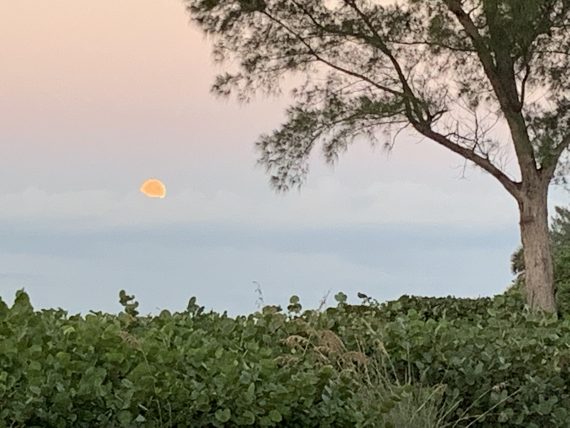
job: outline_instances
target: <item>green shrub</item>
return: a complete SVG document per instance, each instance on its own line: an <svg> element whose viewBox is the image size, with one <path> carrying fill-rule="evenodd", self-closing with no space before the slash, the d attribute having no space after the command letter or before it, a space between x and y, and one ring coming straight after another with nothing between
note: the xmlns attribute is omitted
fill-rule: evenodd
<svg viewBox="0 0 570 428"><path fill-rule="evenodd" d="M292 319L273 307L267 307L260 313L232 318L214 313L206 313L191 299L186 312L172 314L165 310L157 317L138 317L134 299L121 291L121 301L126 311L116 316L99 313L68 317L65 311L34 311L25 292L19 292L11 309L2 303L0 314L0 426L76 427L113 426L268 426L314 427L321 426L362 426L366 411L357 407L353 392L359 388L356 380L336 365L319 363L314 349L308 353L297 352L290 344L294 332L311 336L311 323L321 315L309 311L303 318Z"/></svg>
<svg viewBox="0 0 570 428"><path fill-rule="evenodd" d="M455 410L448 419L458 426L519 426L523 427L548 426L556 427L565 426L570 417L570 322L526 311L520 294L486 299L425 298L405 297L397 301L381 305L373 303L363 306L340 305L326 312L337 322L332 328L340 332L345 343L352 344L363 343L366 354L374 353L374 343L380 343L393 362L397 376L404 377L411 369L420 385L446 385L446 397L449 402L460 401Z"/></svg>
<svg viewBox="0 0 570 428"><path fill-rule="evenodd" d="M234 318L206 311L191 298L186 311L179 313L162 312L157 316L139 316L131 296L120 294L125 311L117 315L98 313L70 316L63 310L34 311L25 292L18 292L12 308L0 301L0 427L185 426L267 426L316 427L377 426L418 427L418 419L426 426L479 427L561 427L570 419L570 322L527 312L519 299L504 296L479 300L404 297L398 301L380 305L369 300L358 306L347 305L345 296L339 293L337 306L323 311L303 311L297 298L293 298L287 314L277 307L265 307L261 312Z"/></svg>

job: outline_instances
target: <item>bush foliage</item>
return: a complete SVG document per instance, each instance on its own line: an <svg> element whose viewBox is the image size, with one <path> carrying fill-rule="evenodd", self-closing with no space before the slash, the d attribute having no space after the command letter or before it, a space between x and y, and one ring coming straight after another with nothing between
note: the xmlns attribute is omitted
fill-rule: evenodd
<svg viewBox="0 0 570 428"><path fill-rule="evenodd" d="M481 426L560 427L570 421L570 321L528 312L516 296L499 296L493 299L422 298L406 297L381 305L364 296L363 305L348 305L342 292L336 296L338 306L322 310L304 311L295 296L286 311L271 305L252 315L233 317L204 310L191 298L186 311L178 313L163 311L157 316L139 316L133 297L120 293L124 311L117 315L99 313L69 316L63 309L34 311L26 294L20 291L11 307L0 301L0 426L53 427L130 426L247 426L329 427L366 426L390 427Z"/></svg>

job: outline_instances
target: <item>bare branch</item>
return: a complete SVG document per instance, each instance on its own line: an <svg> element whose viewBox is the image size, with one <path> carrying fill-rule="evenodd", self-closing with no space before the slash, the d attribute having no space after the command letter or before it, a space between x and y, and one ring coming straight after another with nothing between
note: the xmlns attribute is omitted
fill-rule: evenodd
<svg viewBox="0 0 570 428"><path fill-rule="evenodd" d="M566 136L557 146L553 148L550 154L550 161L548 165L541 171L544 177L549 180L553 177L557 167L561 156L565 150L567 150L570 146L570 134L567 134Z"/></svg>
<svg viewBox="0 0 570 428"><path fill-rule="evenodd" d="M460 0L445 0L450 11L455 15L474 45L485 72L494 90L512 133L514 146L522 173L524 175L537 173L537 164L525 121L522 112L522 105L517 91L513 65L509 53L495 52L496 64L491 50L490 50L470 16L463 9Z"/></svg>
<svg viewBox="0 0 570 428"><path fill-rule="evenodd" d="M438 143L444 147L472 162L496 178L511 195L518 199L520 195L520 183L513 181L507 176L488 159L476 154L472 149L461 146L453 142L445 136L435 131L429 127L418 124L413 124L414 128L421 134L430 139Z"/></svg>

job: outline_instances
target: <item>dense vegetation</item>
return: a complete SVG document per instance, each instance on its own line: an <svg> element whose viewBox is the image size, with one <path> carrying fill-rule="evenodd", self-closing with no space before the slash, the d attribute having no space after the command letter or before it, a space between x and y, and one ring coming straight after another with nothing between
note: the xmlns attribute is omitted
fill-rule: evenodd
<svg viewBox="0 0 570 428"><path fill-rule="evenodd" d="M11 308L0 299L0 427L115 427L226 426L349 427L462 427L475 426L566 427L570 418L570 210L558 208L551 232L560 317L531 313L524 304L524 266L520 251L513 254L513 271L518 275L512 288L504 296L476 299L402 297L397 301L381 304L360 293L361 305L348 305L342 292L336 296L337 306L326 309L303 311L298 298L293 296L286 310L271 305L252 315L233 317L203 310L192 297L183 313L162 312L157 316L139 316L135 299L122 291L119 296L123 311L117 315L92 312L85 316L67 314L63 309L34 311L26 293L19 291Z"/></svg>
<svg viewBox="0 0 570 428"><path fill-rule="evenodd" d="M570 420L570 321L528 312L516 295L484 299L424 298L406 297L381 305L362 295L362 305L349 306L343 293L336 296L338 306L324 310L303 311L295 296L286 311L271 305L256 313L235 318L205 310L191 298L186 311L179 313L162 312L157 316L139 316L133 297L120 293L124 311L117 315L98 313L70 316L63 310L34 311L25 292L18 292L12 307L0 302L0 426L54 427L131 426L283 426L294 427L329 426L394 426L398 427L483 426L560 427Z"/></svg>

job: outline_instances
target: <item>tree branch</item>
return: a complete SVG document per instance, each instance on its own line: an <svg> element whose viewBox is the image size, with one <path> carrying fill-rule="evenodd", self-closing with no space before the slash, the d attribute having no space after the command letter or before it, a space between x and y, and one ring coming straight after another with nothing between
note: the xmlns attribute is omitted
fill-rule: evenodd
<svg viewBox="0 0 570 428"><path fill-rule="evenodd" d="M392 64L397 74L403 89L403 94L407 103L409 103L409 108L413 108L414 116L410 109L408 117L411 121L416 121L425 122L422 114L422 110L420 101L415 95L403 71L402 67L383 40L378 31L374 26L367 15L357 6L355 0L344 0L345 4L351 7L361 18L371 32L373 37L370 42L385 55L386 55Z"/></svg>
<svg viewBox="0 0 570 428"><path fill-rule="evenodd" d="M334 63L325 58L314 49L299 33L295 31L289 26L264 10L261 13L290 33L296 38L307 48L309 54L313 56L315 59L332 68L343 73L363 80L380 90L384 91L397 96L401 96L404 94L376 82L364 75L348 69Z"/></svg>
<svg viewBox="0 0 570 428"><path fill-rule="evenodd" d="M419 109L421 102L414 93L401 66L388 47L368 17L356 4L353 0L345 0L345 3L357 13L372 33L372 39L367 40L389 58L398 76L404 92L389 90L389 92L402 97L408 106L407 115L413 127L421 134L479 166L498 180L510 194L517 198L519 194L519 183L514 182L508 177L487 158L476 154L474 150L456 144L443 135L433 130L429 122L424 120L422 113ZM366 77L336 65L321 57L304 38L284 23L264 11L268 18L279 24L298 39L318 60L338 71L360 78L378 88L378 84ZM300 8L318 28L325 29L305 9ZM414 108L414 115L409 109ZM386 89L380 84L380 89Z"/></svg>
<svg viewBox="0 0 570 428"><path fill-rule="evenodd" d="M478 155L472 150L454 143L445 136L427 126L423 126L420 124L412 124L413 127L421 134L455 153L472 162L496 178L510 194L518 200L520 193L520 183L515 182L508 177L487 158Z"/></svg>
<svg viewBox="0 0 570 428"><path fill-rule="evenodd" d="M510 56L508 54L494 55L502 62L496 64L491 50L487 46L475 24L468 14L464 11L459 0L445 0L450 11L454 14L472 42L477 52L484 70L494 90L500 105L504 113L511 131L514 145L522 175L526 178L529 173L535 176L538 172L534 151L522 112L522 103L519 98Z"/></svg>
<svg viewBox="0 0 570 428"><path fill-rule="evenodd" d="M549 164L541 171L544 177L549 180L552 179L558 165L558 162L563 152L570 147L570 134L567 134L565 138L555 147L553 149L551 155Z"/></svg>
<svg viewBox="0 0 570 428"><path fill-rule="evenodd" d="M443 43L439 42L438 43L430 42L426 40L410 40L408 41L387 39L388 42L396 45L411 46L422 46L435 47L449 50L455 52L459 52L468 54L478 52L474 49L458 47Z"/></svg>

